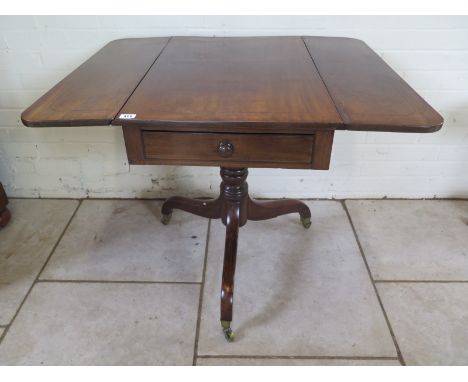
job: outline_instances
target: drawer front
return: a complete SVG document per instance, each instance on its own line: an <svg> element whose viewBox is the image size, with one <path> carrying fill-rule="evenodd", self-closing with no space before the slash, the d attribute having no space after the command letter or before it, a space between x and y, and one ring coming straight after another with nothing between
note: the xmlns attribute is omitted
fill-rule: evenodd
<svg viewBox="0 0 468 382"><path fill-rule="evenodd" d="M124 126L124 135L130 164L202 165L211 166L240 167L302 168L328 168L329 154L324 156L323 152L331 151L331 142L328 150L319 149L317 153L317 143L320 139L320 134L297 135L277 134L235 134L213 133L179 132L147 130ZM322 161L320 165L316 160Z"/></svg>
<svg viewBox="0 0 468 382"><path fill-rule="evenodd" d="M148 131L143 131L142 136L145 158L160 161L181 161L185 163L196 162L234 163L250 167L252 163L257 165L276 163L280 164L310 163L312 156L314 138L313 135L288 135L284 136L252 134L228 134L160 132Z"/></svg>

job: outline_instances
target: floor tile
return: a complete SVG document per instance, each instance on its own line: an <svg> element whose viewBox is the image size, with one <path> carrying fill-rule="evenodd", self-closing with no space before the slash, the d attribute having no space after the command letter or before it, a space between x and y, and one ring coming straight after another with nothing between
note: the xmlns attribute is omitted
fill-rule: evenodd
<svg viewBox="0 0 468 382"><path fill-rule="evenodd" d="M11 199L8 207L13 215L10 223L0 231L0 324L5 325L9 323L54 247L72 215L78 205L78 201L69 200Z"/></svg>
<svg viewBox="0 0 468 382"><path fill-rule="evenodd" d="M205 249L208 220L180 211L174 211L170 225L164 226L160 221L161 202L137 200L85 200L82 204L42 275L43 279L137 281L172 281L201 282Z"/></svg>
<svg viewBox="0 0 468 382"><path fill-rule="evenodd" d="M51 283L37 283L33 289L0 346L0 364L13 365L187 365L192 364L197 316L199 289L198 285L110 283Z"/></svg>
<svg viewBox="0 0 468 382"><path fill-rule="evenodd" d="M358 360L336 359L280 359L244 358L197 358L197 366L400 366L399 360Z"/></svg>
<svg viewBox="0 0 468 382"><path fill-rule="evenodd" d="M380 200L376 201L362 200L351 200L346 202L360 241L372 272L374 279L401 280L468 280L468 201L402 200Z"/></svg>
<svg viewBox="0 0 468 382"><path fill-rule="evenodd" d="M378 285L378 289L405 361L409 365L468 365L468 283L383 283Z"/></svg>
<svg viewBox="0 0 468 382"><path fill-rule="evenodd" d="M311 229L305 230L295 214L259 222L248 222L240 231L237 262L233 328L236 333L236 341L227 344L222 334L219 321L219 301L225 231L224 226L218 221L212 222L211 228L198 351L199 355L276 356L339 356L354 357L358 356L395 357L396 353L390 334L370 281L347 217L341 203L333 201L307 202L311 209L313 222Z"/></svg>

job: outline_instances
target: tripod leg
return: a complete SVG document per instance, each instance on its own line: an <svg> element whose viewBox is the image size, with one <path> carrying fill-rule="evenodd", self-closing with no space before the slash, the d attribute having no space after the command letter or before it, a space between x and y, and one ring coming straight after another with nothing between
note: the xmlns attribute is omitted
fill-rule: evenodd
<svg viewBox="0 0 468 382"><path fill-rule="evenodd" d="M234 285L234 278L236 261L239 226L239 206L232 205L227 209L225 250L221 291L221 323L225 337L230 343L234 338L234 334L230 326L232 320Z"/></svg>

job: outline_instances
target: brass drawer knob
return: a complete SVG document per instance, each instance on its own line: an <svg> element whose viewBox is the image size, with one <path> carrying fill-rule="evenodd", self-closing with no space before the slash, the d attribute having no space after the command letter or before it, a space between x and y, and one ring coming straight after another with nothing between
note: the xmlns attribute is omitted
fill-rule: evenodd
<svg viewBox="0 0 468 382"><path fill-rule="evenodd" d="M230 157L231 157L234 151L234 145L228 142L224 142L220 141L218 145L218 152L220 156L225 158Z"/></svg>

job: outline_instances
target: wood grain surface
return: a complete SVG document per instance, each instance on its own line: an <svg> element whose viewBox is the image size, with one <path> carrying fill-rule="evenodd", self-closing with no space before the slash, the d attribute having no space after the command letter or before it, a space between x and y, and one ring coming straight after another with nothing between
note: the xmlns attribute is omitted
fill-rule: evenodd
<svg viewBox="0 0 468 382"><path fill-rule="evenodd" d="M235 131L240 126L246 127L252 132L274 131L275 127L287 130L295 127L304 133L309 128L338 128L342 123L334 105L300 37L249 37L243 38L177 37L172 39L161 56L123 108L121 113L136 114L136 119L122 121L117 118L113 124L164 125L173 128L182 127L201 128L205 131Z"/></svg>
<svg viewBox="0 0 468 382"><path fill-rule="evenodd" d="M343 121L343 129L350 130L392 131L399 132L432 132L438 130L442 125L444 119L425 101L367 45L360 40L347 38L321 37L305 37L304 40L317 67L331 95Z"/></svg>
<svg viewBox="0 0 468 382"><path fill-rule="evenodd" d="M22 121L27 126L56 126L109 125L155 60L166 44L169 38L140 38L136 39L128 39L116 40L108 44L55 86L26 110L22 115Z"/></svg>

